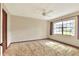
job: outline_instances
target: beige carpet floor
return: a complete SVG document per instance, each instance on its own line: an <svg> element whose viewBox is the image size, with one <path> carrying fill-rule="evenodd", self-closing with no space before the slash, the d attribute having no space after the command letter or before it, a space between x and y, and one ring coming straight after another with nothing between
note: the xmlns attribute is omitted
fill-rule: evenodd
<svg viewBox="0 0 79 59"><path fill-rule="evenodd" d="M4 54L6 56L79 56L79 49L66 45L53 41L51 40L46 39L42 40L32 41L17 43L14 43L10 45Z"/></svg>

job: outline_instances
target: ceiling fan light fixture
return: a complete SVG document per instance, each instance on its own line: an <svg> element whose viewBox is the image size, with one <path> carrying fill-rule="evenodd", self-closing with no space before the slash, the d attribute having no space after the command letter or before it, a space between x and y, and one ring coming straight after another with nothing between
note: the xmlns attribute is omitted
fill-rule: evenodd
<svg viewBox="0 0 79 59"><path fill-rule="evenodd" d="M46 9L43 9L42 15L45 16L54 11L50 10L47 12Z"/></svg>
<svg viewBox="0 0 79 59"><path fill-rule="evenodd" d="M46 16L46 13L44 12L41 14L44 16Z"/></svg>

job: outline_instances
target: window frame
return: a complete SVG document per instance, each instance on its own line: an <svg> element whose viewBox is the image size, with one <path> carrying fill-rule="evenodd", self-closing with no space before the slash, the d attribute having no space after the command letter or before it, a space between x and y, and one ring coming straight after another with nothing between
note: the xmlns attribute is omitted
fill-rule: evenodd
<svg viewBox="0 0 79 59"><path fill-rule="evenodd" d="M69 18L59 20L61 21L53 22L53 29L52 34L57 34L55 33L54 32L54 23L62 22L62 28L61 26L62 32L63 33L58 35L64 35L75 36L75 23L76 25L75 20L75 18L73 17L71 17ZM69 24L71 23L70 20L72 21L73 19L74 23L74 26L72 26L73 29L74 27L73 31L74 29L74 34L64 34L64 23L65 21L69 21ZM71 28L71 27L67 27L70 28ZM72 25L70 25L70 26L71 26Z"/></svg>

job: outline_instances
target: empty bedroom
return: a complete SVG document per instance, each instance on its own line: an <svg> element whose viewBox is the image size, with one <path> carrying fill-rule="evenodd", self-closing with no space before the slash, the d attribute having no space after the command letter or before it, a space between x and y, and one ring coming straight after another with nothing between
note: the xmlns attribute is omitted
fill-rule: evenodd
<svg viewBox="0 0 79 59"><path fill-rule="evenodd" d="M2 49L1 54L4 56L79 56L79 4L77 3L3 3L1 4L2 20L1 18L2 22L1 24L2 26L1 25L2 34L1 32L2 38L2 44L1 42Z"/></svg>

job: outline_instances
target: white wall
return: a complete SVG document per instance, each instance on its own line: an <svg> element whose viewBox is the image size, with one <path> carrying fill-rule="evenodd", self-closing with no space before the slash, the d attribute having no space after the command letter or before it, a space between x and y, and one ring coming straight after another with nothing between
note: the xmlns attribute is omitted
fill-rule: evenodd
<svg viewBox="0 0 79 59"><path fill-rule="evenodd" d="M10 18L10 14L8 12L7 17L7 46L8 44L8 47L11 42L12 36L11 37L10 25L11 27L10 23L11 19Z"/></svg>
<svg viewBox="0 0 79 59"><path fill-rule="evenodd" d="M79 39L75 39L77 38L70 36L66 36L62 35L64 36L60 35L52 35L50 36L49 37L49 38L62 42L66 43L77 46L79 47Z"/></svg>
<svg viewBox="0 0 79 59"><path fill-rule="evenodd" d="M10 29L9 31L11 34L11 42L25 41L29 40L33 40L40 39L47 38L47 21L43 20L34 19L32 18L28 18L17 16L11 15L10 18L10 27L9 25Z"/></svg>

